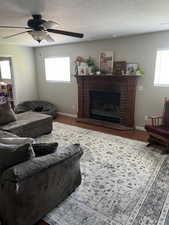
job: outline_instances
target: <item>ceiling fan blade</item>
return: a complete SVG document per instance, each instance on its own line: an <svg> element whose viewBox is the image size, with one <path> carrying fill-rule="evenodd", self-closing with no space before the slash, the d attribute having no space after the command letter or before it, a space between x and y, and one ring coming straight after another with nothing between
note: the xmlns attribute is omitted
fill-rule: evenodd
<svg viewBox="0 0 169 225"><path fill-rule="evenodd" d="M45 21L43 24L43 26L47 29L49 29L56 26L58 26L60 25L56 22L49 20L50 21Z"/></svg>
<svg viewBox="0 0 169 225"><path fill-rule="evenodd" d="M14 37L22 34L27 33L27 31L23 31L25 32L22 32L11 35L4 37L2 38L5 39L6 39Z"/></svg>
<svg viewBox="0 0 169 225"><path fill-rule="evenodd" d="M0 26L0 28L11 28L18 29L16 28L21 29L31 29L29 27L25 27L17 26Z"/></svg>
<svg viewBox="0 0 169 225"><path fill-rule="evenodd" d="M53 29L47 29L48 32L52 32L53 33L65 35L74 37L79 38L83 38L84 35L82 33L78 33L66 31Z"/></svg>
<svg viewBox="0 0 169 225"><path fill-rule="evenodd" d="M55 42L55 41L48 33L44 39L49 42Z"/></svg>

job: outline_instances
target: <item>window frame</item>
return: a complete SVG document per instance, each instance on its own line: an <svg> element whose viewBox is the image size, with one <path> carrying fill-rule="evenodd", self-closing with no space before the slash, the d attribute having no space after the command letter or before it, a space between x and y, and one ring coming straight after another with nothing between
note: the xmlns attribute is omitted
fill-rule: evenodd
<svg viewBox="0 0 169 225"><path fill-rule="evenodd" d="M51 56L47 57L44 57L44 67L45 77L45 81L49 83L63 83L68 84L72 83L71 68L71 61L70 56ZM46 71L45 60L48 59L52 59L53 58L69 58L69 62L70 74L70 81L60 80L47 80L46 77L47 79L46 75Z"/></svg>
<svg viewBox="0 0 169 225"><path fill-rule="evenodd" d="M13 80L13 74L12 61L11 57L0 56L0 62L3 61L9 61L11 76L10 80L9 78L2 78L1 71L1 66L0 69L0 80L2 81L6 80L7 81Z"/></svg>
<svg viewBox="0 0 169 225"><path fill-rule="evenodd" d="M164 50L169 51L169 48L164 48L166 47L162 48L157 48L156 51L155 62L154 75L153 86L158 88L159 87L169 87L169 83L166 84L158 83L159 84L155 83L156 66L157 58L157 52L160 51L166 51Z"/></svg>

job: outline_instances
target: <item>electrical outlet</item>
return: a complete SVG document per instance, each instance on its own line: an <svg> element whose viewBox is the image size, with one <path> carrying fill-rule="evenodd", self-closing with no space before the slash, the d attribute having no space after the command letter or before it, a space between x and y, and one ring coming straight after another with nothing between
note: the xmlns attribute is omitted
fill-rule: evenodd
<svg viewBox="0 0 169 225"><path fill-rule="evenodd" d="M145 119L146 120L148 120L148 116L146 114Z"/></svg>

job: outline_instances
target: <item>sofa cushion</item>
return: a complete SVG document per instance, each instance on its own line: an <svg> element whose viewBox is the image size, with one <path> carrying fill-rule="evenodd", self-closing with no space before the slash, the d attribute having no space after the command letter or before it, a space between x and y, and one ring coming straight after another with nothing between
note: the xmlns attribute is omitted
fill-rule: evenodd
<svg viewBox="0 0 169 225"><path fill-rule="evenodd" d="M53 120L51 116L35 112L29 111L30 112L21 113L16 115L17 119L17 120L8 124L1 126L0 127L1 130L7 131L15 134L21 137L35 137L40 136L44 134L50 133L52 130L52 122Z"/></svg>
<svg viewBox="0 0 169 225"><path fill-rule="evenodd" d="M53 153L57 150L58 145L59 144L55 142L53 143L40 143L32 144L33 149L35 153L35 156L38 157Z"/></svg>
<svg viewBox="0 0 169 225"><path fill-rule="evenodd" d="M0 174L5 170L10 167L22 162L26 161L33 158L34 157L34 153L32 147L29 143L17 145L15 144L8 144L0 143Z"/></svg>
<svg viewBox="0 0 169 225"><path fill-rule="evenodd" d="M14 112L11 107L8 103L2 103L4 104L0 104L0 125L3 125L11 122L16 121L16 117Z"/></svg>
<svg viewBox="0 0 169 225"><path fill-rule="evenodd" d="M166 138L169 139L169 128L167 128L163 126L154 126L146 125L145 128L148 132L151 132Z"/></svg>

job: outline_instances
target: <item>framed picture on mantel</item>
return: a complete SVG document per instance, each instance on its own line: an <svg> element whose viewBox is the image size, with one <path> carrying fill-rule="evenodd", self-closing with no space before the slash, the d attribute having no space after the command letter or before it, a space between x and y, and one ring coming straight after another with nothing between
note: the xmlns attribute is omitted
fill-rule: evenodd
<svg viewBox="0 0 169 225"><path fill-rule="evenodd" d="M126 61L115 61L114 63L113 70L113 74L116 75L122 75L126 74L126 65L127 65Z"/></svg>
<svg viewBox="0 0 169 225"><path fill-rule="evenodd" d="M78 75L82 75L80 76L84 75L87 75L87 64L85 62L81 63L78 67Z"/></svg>
<svg viewBox="0 0 169 225"><path fill-rule="evenodd" d="M136 72L139 67L137 63L127 63L126 74L127 75L136 75Z"/></svg>
<svg viewBox="0 0 169 225"><path fill-rule="evenodd" d="M113 71L113 52L111 51L102 51L100 54L100 70L102 74L108 75L112 75Z"/></svg>

